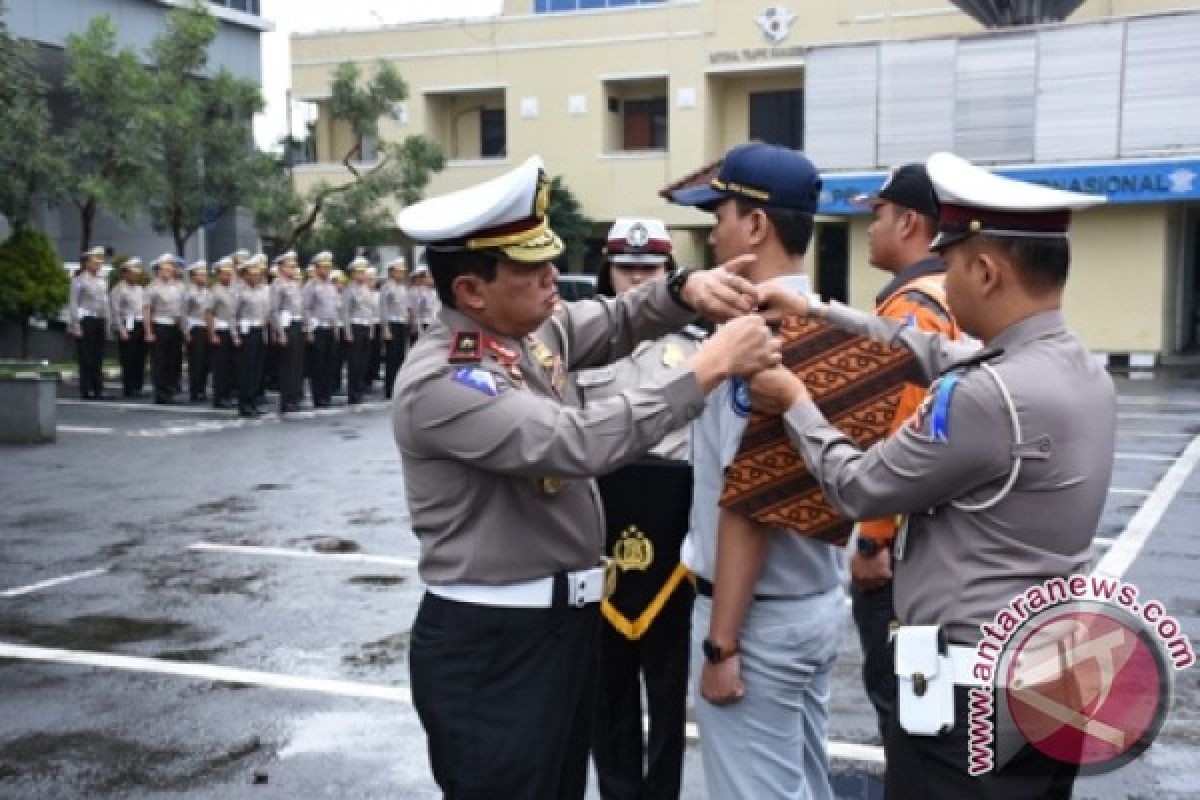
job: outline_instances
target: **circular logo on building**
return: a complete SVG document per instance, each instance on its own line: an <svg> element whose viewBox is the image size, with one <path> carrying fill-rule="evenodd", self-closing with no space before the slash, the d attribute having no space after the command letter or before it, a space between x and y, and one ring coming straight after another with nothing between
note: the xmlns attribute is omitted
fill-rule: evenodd
<svg viewBox="0 0 1200 800"><path fill-rule="evenodd" d="M791 25L796 17L790 10L782 6L768 6L756 19L766 39L773 43L782 42L789 34Z"/></svg>
<svg viewBox="0 0 1200 800"><path fill-rule="evenodd" d="M1077 602L1059 606L1029 621L1013 640L1007 652L1007 670L1001 673L1008 715L1026 742L1056 760L1079 765L1082 773L1110 772L1135 758L1150 745L1161 728L1170 704L1172 672L1162 649L1141 622L1117 606L1092 602Z"/></svg>

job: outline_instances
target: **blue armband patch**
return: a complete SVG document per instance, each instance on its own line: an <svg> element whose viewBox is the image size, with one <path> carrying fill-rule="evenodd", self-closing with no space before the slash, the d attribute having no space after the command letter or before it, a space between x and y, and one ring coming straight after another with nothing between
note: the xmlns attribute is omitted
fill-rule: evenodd
<svg viewBox="0 0 1200 800"><path fill-rule="evenodd" d="M738 378L732 379L731 392L732 409L739 417L744 418L749 416L751 409L751 401L748 383L744 379Z"/></svg>
<svg viewBox="0 0 1200 800"><path fill-rule="evenodd" d="M497 396L498 392L494 376L487 371L476 367L460 367L453 372L451 377L456 382L492 397Z"/></svg>
<svg viewBox="0 0 1200 800"><path fill-rule="evenodd" d="M946 375L939 381L932 405L930 431L931 438L935 441L948 442L949 436L949 407L953 392L959 380L959 373L953 372Z"/></svg>

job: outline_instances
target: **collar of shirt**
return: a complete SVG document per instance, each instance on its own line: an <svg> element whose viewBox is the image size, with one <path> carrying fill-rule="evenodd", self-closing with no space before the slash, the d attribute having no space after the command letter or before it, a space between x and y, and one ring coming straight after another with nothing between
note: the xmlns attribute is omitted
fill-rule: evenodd
<svg viewBox="0 0 1200 800"><path fill-rule="evenodd" d="M467 330L478 330L488 338L503 347L517 354L525 352L522 343L490 329L479 322L453 309L443 306L438 310L437 318L451 332Z"/></svg>
<svg viewBox="0 0 1200 800"><path fill-rule="evenodd" d="M985 345L990 350L1010 350L1018 348L1037 339L1065 331L1065 320L1060 310L1050 310L1036 313L1008 327Z"/></svg>
<svg viewBox="0 0 1200 800"><path fill-rule="evenodd" d="M931 256L915 263L899 271L876 296L875 302L877 306L881 304L902 286L918 278L929 275L944 274L946 266L943 260L937 256Z"/></svg>

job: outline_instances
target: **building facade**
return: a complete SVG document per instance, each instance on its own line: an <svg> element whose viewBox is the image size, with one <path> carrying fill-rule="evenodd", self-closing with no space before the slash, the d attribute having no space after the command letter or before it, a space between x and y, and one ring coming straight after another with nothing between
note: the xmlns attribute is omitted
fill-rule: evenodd
<svg viewBox="0 0 1200 800"><path fill-rule="evenodd" d="M729 147L755 137L805 150L822 170L826 181L811 268L821 292L867 308L886 277L866 264L866 214L850 199L880 186L890 167L945 149L1027 179L1109 195L1110 205L1080 216L1073 229L1074 273L1066 300L1068 318L1093 350L1148 358L1179 358L1200 350L1200 83L1190 78L1200 70L1200 3L1159 0L1088 0L1065 23L988 32L952 5L936 0L831 0L784 5L748 0L505 0L501 14L489 18L305 34L291 39L294 96L316 105L315 162L296 168L299 186L345 179L340 157L354 144L349 128L332 120L326 107L332 71L343 61L391 61L410 84L410 97L381 126L380 137L393 139L420 132L439 140L450 160L428 191L441 193L495 176L537 152L553 174L560 174L597 224L597 236L618 216L651 215L666 219L683 262L706 263L707 215L666 204L658 190L717 158ZM374 143L364 141L363 157L370 160Z"/></svg>
<svg viewBox="0 0 1200 800"><path fill-rule="evenodd" d="M7 0L6 22L12 35L37 43L41 75L51 89L50 104L56 126L62 126L74 112L63 86L67 36L84 33L93 17L109 15L117 29L119 48L129 47L143 54L153 39L165 30L167 14L173 9L190 5L184 0L78 0L47 2L43 0ZM261 84L261 62L260 35L273 27L259 15L259 0L221 0L207 4L221 25L209 52L212 69L224 67L236 76ZM171 236L157 233L146 220L125 223L102 211L97 217L91 244L110 247L115 255L150 257L175 250ZM257 241L252 216L244 210L225 215L190 240L188 258L208 257L211 253L225 254L240 246L253 247ZM81 235L78 211L69 206L40 208L34 224L53 240L59 253L67 261L75 261L80 250ZM0 236L7 235L7 223L0 217Z"/></svg>

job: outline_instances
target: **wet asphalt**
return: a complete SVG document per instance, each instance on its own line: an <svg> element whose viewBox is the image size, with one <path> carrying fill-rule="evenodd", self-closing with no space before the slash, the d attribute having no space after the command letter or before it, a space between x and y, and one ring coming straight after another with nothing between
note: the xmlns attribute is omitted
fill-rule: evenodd
<svg viewBox="0 0 1200 800"><path fill-rule="evenodd" d="M421 728L406 698L408 631L423 589L408 561L416 557L387 407L377 398L361 408L244 422L199 404L163 407L132 403L80 403L65 385L57 408L60 431L56 445L0 448L0 646L19 645L27 660L0 649L0 798L437 798L427 770ZM1098 557L1119 534L1200 430L1200 375L1163 371L1116 378L1121 395L1117 468L1099 531ZM1111 774L1079 779L1076 798L1200 797L1200 667L1177 674L1173 708L1155 744L1135 762ZM1189 474L1125 577L1165 605L1195 643L1200 637L1200 536L1200 473ZM873 716L859 683L859 653L847 608L845 633L834 672L830 741L876 745ZM840 798L881 798L878 762L835 759L835 787ZM685 761L685 798L706 798L698 754L692 745ZM251 670L252 676L206 671L210 667ZM74 578L31 590L36 583Z"/></svg>

